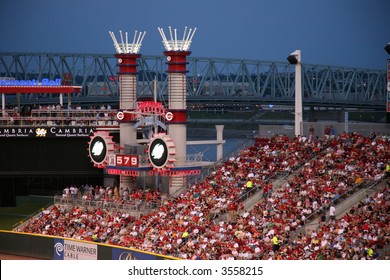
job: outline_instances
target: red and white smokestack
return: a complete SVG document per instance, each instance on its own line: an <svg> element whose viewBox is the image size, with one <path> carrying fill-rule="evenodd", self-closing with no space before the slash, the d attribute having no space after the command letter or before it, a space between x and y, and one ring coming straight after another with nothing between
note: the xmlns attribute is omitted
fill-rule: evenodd
<svg viewBox="0 0 390 280"><path fill-rule="evenodd" d="M167 58L168 72L168 110L173 113L173 118L168 125L168 133L175 142L177 158L176 159L177 165L183 165L186 160L186 72L187 74L186 65L187 65L186 58L192 52L186 51L165 51L164 54Z"/></svg>
<svg viewBox="0 0 390 280"><path fill-rule="evenodd" d="M125 110L135 110L136 108L137 81L137 59L142 56L139 54L115 54L116 59L117 57L119 72L117 72L119 80L120 86L120 109Z"/></svg>
<svg viewBox="0 0 390 280"><path fill-rule="evenodd" d="M174 142L176 151L175 166L185 166L186 162L186 89L186 79L187 67L186 57L191 54L189 48L196 30L189 29L187 34L187 28L186 26L181 40L178 39L176 29L172 30L170 26L169 29L170 39L167 39L162 28L158 28L163 41L164 46L166 50L163 54L167 57L168 73L168 101L169 111L173 113L173 118L168 125L168 133L170 137ZM171 176L169 179L169 192L174 193L186 184L186 176Z"/></svg>
<svg viewBox="0 0 390 280"><path fill-rule="evenodd" d="M174 140L176 148L176 161L175 165L179 166L184 164L186 160L186 89L186 82L187 64L186 57L191 54L189 48L196 30L197 29L189 29L187 34L187 28L186 26L181 41L177 37L177 29L172 30L169 26L170 39L167 39L162 28L158 28L163 41L164 46L166 50L163 54L167 57L168 73L168 108L173 114L173 118L168 125L168 135Z"/></svg>
<svg viewBox="0 0 390 280"><path fill-rule="evenodd" d="M134 128L135 121L133 111L136 110L137 102L137 59L141 57L139 53L142 43L144 37L147 32L139 32L135 31L134 37L132 42L128 42L128 33L125 31L125 38L124 38L121 30L120 35L121 43L118 42L113 32L110 31L109 33L113 41L116 52L115 58L116 57L118 61L117 65L119 68L118 77L119 81L120 109L130 114L124 114L124 119L120 121L120 146L124 147L125 144L130 145L134 145L137 143L136 132Z"/></svg>
<svg viewBox="0 0 390 280"><path fill-rule="evenodd" d="M125 31L125 39L123 36L122 31L119 32L121 41L119 44L113 32L109 31L109 33L113 41L116 52L115 58L116 56L118 63L117 65L119 69L118 76L120 88L119 87L120 102L119 106L120 110L124 111L123 118L120 122L120 146L131 145L133 146L137 144L137 131L133 128L136 122L135 115L131 114L136 110L137 106L137 59L141 57L139 53L146 32L135 32L132 43L128 41L128 33ZM130 185L131 178L127 177L121 177L121 186L127 186L131 188Z"/></svg>
<svg viewBox="0 0 390 280"><path fill-rule="evenodd" d="M124 117L120 122L120 146L123 148L125 144L132 145L136 145L137 136L136 138L137 133L134 129L135 122L136 124L135 115L131 113L136 110L137 104L137 58L142 56L139 54L116 54L115 56L118 61L117 65L119 69L118 75L119 83L119 101L120 99L119 109L125 112Z"/></svg>

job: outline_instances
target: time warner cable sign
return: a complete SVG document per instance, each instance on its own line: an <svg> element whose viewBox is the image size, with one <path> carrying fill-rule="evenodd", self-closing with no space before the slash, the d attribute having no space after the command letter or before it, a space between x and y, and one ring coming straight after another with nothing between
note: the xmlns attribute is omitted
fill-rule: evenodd
<svg viewBox="0 0 390 280"><path fill-rule="evenodd" d="M97 245L82 242L78 242L67 240L59 239L55 238L54 241L54 255L53 259L56 260L97 260L98 252Z"/></svg>

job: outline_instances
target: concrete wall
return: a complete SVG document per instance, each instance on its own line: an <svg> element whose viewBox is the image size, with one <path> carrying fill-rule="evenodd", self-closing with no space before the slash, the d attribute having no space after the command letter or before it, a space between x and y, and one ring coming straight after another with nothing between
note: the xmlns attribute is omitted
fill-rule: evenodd
<svg viewBox="0 0 390 280"><path fill-rule="evenodd" d="M176 258L150 253L138 250L133 250L128 248L116 246L110 246L103 244L92 242L56 237L23 233L0 230L0 254L9 254L50 260L55 259L62 259L60 258L55 258L55 252L57 243L62 242L62 243L67 242L87 247L96 246L97 250L96 255L96 260L151 260L178 259ZM79 259L82 259L83 255L79 253Z"/></svg>
<svg viewBox="0 0 390 280"><path fill-rule="evenodd" d="M382 135L390 135L390 124L384 123L366 123L346 122L348 123L333 122L303 122L303 134L307 136L309 132L310 127L313 126L315 130L315 136L322 137L324 134L325 127L332 125L335 129L335 135L341 134L345 131L350 132L356 132L360 134L365 136L369 136L373 131ZM270 137L276 133L279 134L285 134L290 137L294 137L294 125L259 125L259 135L262 137Z"/></svg>

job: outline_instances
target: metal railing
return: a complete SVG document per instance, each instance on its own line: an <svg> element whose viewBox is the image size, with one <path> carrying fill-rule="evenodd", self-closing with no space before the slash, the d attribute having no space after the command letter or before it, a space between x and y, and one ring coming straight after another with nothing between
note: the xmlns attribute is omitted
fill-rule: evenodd
<svg viewBox="0 0 390 280"><path fill-rule="evenodd" d="M29 115L21 115L13 110L7 110L1 111L0 125L11 126L45 126L113 126L117 126L118 122L116 116L116 111L112 110L78 110L62 109L58 110L54 109L33 109Z"/></svg>
<svg viewBox="0 0 390 280"><path fill-rule="evenodd" d="M210 165L203 168L199 174L191 176L188 176L187 181L187 187L189 187L197 183L198 182L202 181L210 174L218 169L223 163L227 161L230 157L238 155L240 151L254 144L254 139L252 138L247 138L247 140L242 143L235 148L232 152L222 157L222 159Z"/></svg>
<svg viewBox="0 0 390 280"><path fill-rule="evenodd" d="M189 154L186 155L186 160L188 161L195 162L199 162L203 160L203 154L205 153L201 152L197 152L199 153Z"/></svg>
<svg viewBox="0 0 390 280"><path fill-rule="evenodd" d="M274 173L270 176L265 179L261 184L250 189L250 191L244 192L242 193L240 197L233 201L233 203L238 203L242 202L251 197L253 197L254 194L258 192L263 188L264 184L275 181L276 180L282 180L286 179L289 175L294 173L295 172L300 168L307 162L315 158L326 149L329 145L327 142L326 144L322 146L321 150L317 152L313 152L309 154L303 159L301 164L298 166L293 166L290 172L285 171L287 172L278 171ZM272 190L274 191L278 188L274 189ZM246 207L249 208L251 207Z"/></svg>
<svg viewBox="0 0 390 280"><path fill-rule="evenodd" d="M54 198L54 204L67 205L73 205L85 207L100 208L110 210L120 210L124 211L138 214L155 209L160 205L160 201L152 200L148 201L145 199L139 199L135 200L131 199L127 200L113 200L89 199L84 199L81 197L64 197L60 195L56 195Z"/></svg>
<svg viewBox="0 0 390 280"><path fill-rule="evenodd" d="M361 184L355 185L351 188L347 190L340 195L335 198L331 198L331 202L320 206L320 208L306 217L304 226L303 226L296 231L298 233L307 233L307 229L318 226L317 220L320 214L329 209L332 204L338 205L342 206L337 209L337 213L343 213L365 197L369 193L381 182L379 181L369 181L365 184L363 181ZM341 203L342 201L346 201L346 203ZM359 190L364 190L360 193ZM327 218L330 215L326 214Z"/></svg>
<svg viewBox="0 0 390 280"><path fill-rule="evenodd" d="M44 209L52 209L50 208L54 205L50 202L44 206L39 210L36 211L29 215L28 215L23 219L18 222L12 226L13 231L16 231L29 221L31 219L36 216L40 215Z"/></svg>

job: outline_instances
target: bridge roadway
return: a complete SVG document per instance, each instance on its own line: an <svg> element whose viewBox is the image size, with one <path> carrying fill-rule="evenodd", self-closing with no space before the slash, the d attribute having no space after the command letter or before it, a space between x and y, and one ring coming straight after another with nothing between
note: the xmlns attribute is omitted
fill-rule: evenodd
<svg viewBox="0 0 390 280"><path fill-rule="evenodd" d="M294 98L280 98L264 97L246 96L236 97L214 96L187 96L187 107L202 105L213 106L217 105L224 106L237 106L241 108L244 108L248 106L266 106L270 105L273 106L277 105L289 107L293 109L295 104ZM313 109L320 108L327 110L359 109L386 112L386 101L357 102L350 100L332 100L309 98L303 98L302 101L303 107L308 107ZM119 97L101 97L92 96L88 97L70 98L64 97L62 101L66 104L69 100L74 104L82 104L85 106L103 104L112 106L113 108L119 104ZM20 101L17 100L17 96L6 96L6 105L17 105L19 101L22 105L45 104L54 104L58 103L58 98L48 97L42 97L34 99L25 98ZM164 96L158 100L163 101L168 99L168 96ZM152 99L152 95L148 98Z"/></svg>
<svg viewBox="0 0 390 280"><path fill-rule="evenodd" d="M118 129L119 123L116 115L117 109L52 109L43 107L42 109L33 109L27 112L19 113L14 109L0 110L0 127L31 126L35 127L44 126L58 126L62 127L71 126L98 127L104 127L107 129ZM293 107L276 105L273 109L266 106L262 109L253 110L249 107L239 110L229 107L218 107L218 106L200 109L198 108L189 109L188 113L187 124L194 125L192 129L198 125L240 125L251 130L255 129L260 125L273 125L280 126L287 125L294 126L293 113ZM327 122L332 121L340 124L344 123L348 110L336 109L331 110L310 110L306 111L305 123L310 121L312 125L316 125L316 121L326 120ZM365 114L372 117L361 121L367 120L373 123L383 123L386 114L381 112L366 111L360 110L349 110L355 114L349 113L348 121L355 122L359 122L357 118L357 114ZM322 126L317 129L323 130Z"/></svg>

